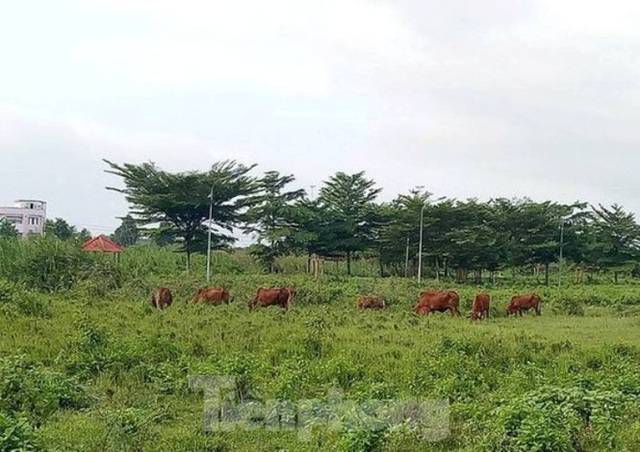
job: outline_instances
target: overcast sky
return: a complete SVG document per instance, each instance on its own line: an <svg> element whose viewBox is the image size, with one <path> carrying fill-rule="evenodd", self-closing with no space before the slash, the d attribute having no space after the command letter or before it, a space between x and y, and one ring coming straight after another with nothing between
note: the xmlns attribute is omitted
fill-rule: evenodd
<svg viewBox="0 0 640 452"><path fill-rule="evenodd" d="M120 181L104 172L103 157L120 163L153 161L166 170L206 169L215 161L228 159L296 175L299 187L317 186L335 171L364 171L384 188L382 200L420 185L439 196L461 198L520 197L567 202L618 203L639 214L640 121L640 2L557 0L369 0L55 0L2 1L0 21L0 206L19 198L39 198L49 202L49 213L97 233L113 231L128 208L122 196L104 189Z"/></svg>

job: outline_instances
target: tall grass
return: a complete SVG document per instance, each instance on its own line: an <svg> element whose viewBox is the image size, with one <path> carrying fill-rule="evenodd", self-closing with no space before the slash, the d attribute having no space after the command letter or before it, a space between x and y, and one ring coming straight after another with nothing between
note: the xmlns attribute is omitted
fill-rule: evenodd
<svg viewBox="0 0 640 452"><path fill-rule="evenodd" d="M233 303L217 307L189 304L198 286L204 283L204 257L196 258L191 273L186 275L183 255L151 246L130 247L117 261L114 256L81 252L79 245L45 238L25 241L0 241L0 450L346 450L639 450L640 439L640 285L592 285L538 286L528 277L481 287L427 279L421 286L412 278L347 277L341 272L316 279L304 274L304 258L289 257L283 274L263 275L245 253L214 252L212 284L230 288ZM205 433L203 429L203 395L188 388L190 375L233 375L239 384L235 396L246 401L327 399L330 390L339 389L347 401L447 399L451 405L450 436L435 444L422 442L416 432L402 426L373 431L354 424L340 431L315 430L309 441L301 441L296 432L259 430ZM430 288L455 288L460 294L463 314L469 310L475 293L488 290L493 298L489 321L475 322L442 314L422 318L410 312L421 290ZM290 312L275 308L248 311L247 303L258 287L293 283L299 288ZM504 311L512 294L538 292L543 300L542 317L505 318ZM159 284L170 286L174 294L174 304L166 311L155 311L149 303L150 289ZM389 307L381 312L359 312L354 305L360 294L381 294Z"/></svg>
<svg viewBox="0 0 640 452"><path fill-rule="evenodd" d="M286 313L277 308L249 311L242 302L218 307L185 304L182 299L163 312L153 310L145 297L120 295L107 301L73 297L47 296L52 314L48 317L0 318L0 354L5 361L0 373L11 389L11 410L0 408L14 422L25 420L24 438L48 450L280 450L636 450L640 425L634 420L640 411L640 317L619 315L613 308L588 308L584 317L558 315L546 309L541 317L505 318L497 315L486 322L472 324L468 319L437 315L426 319L410 313L411 300L401 297L384 312L357 312L350 295L359 287L345 285L343 293L322 292L309 282L300 300ZM413 432L393 429L376 432L365 430L316 431L309 443L300 440L295 432L241 431L206 435L203 431L203 394L189 391L188 378L194 375L234 375L239 383L239 396L245 399L326 400L331 389L341 389L346 400L424 400L446 398L451 404L451 435L437 444L423 443ZM257 281L234 275L237 292Z"/></svg>

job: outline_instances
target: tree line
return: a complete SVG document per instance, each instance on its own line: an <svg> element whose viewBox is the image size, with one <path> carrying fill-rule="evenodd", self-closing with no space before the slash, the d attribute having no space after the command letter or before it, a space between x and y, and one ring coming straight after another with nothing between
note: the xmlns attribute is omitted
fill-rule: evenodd
<svg viewBox="0 0 640 452"><path fill-rule="evenodd" d="M251 175L256 165L243 165L231 160L215 163L209 170L172 173L164 171L152 163L122 165L104 160L108 167L106 171L121 178L125 188L106 187L124 195L132 209L113 236L123 245L134 244L142 235L162 245L177 243L187 256L187 266L193 253L206 252L209 227L211 228L213 249L230 248L235 241L232 231L239 229L257 239L250 252L268 272L276 271L275 262L280 255L301 254L344 258L350 275L352 259L366 257L378 258L381 275L416 275L419 255L420 225L422 220L423 243L422 252L423 267L437 276L473 272L481 279L482 272L531 265L542 265L549 283L549 266L561 258L584 266L613 272L616 281L620 272L634 269L640 257L640 228L633 215L618 205L594 206L584 202L565 204L551 201L535 202L529 198L515 199L498 198L483 202L473 199L434 198L433 194L419 187L399 196L390 202L378 202L378 196L382 189L363 172L349 174L338 172L323 182L317 197L312 199L304 190L290 188L296 178L269 170L261 176ZM212 222L208 224L210 209Z"/></svg>
<svg viewBox="0 0 640 452"><path fill-rule="evenodd" d="M45 223L44 234L53 236L61 240L69 240L73 239L81 242L85 242L91 238L91 234L89 230L83 227L80 231L77 227L70 224L65 220L61 218L57 218L53 219L47 219ZM21 235L13 223L4 218L0 220L0 238L5 238L16 239Z"/></svg>

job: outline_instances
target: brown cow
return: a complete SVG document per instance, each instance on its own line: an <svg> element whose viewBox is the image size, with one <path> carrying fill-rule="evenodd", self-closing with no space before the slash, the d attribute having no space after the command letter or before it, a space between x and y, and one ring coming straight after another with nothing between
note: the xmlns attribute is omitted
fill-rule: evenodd
<svg viewBox="0 0 640 452"><path fill-rule="evenodd" d="M449 310L452 316L456 315L460 316L459 307L459 303L460 301L458 293L454 291L422 291L419 300L414 307L413 311L418 314L428 314L431 312L436 311L443 312Z"/></svg>
<svg viewBox="0 0 640 452"><path fill-rule="evenodd" d="M360 296L357 301L357 305L358 309L384 309L386 305L384 299L378 296Z"/></svg>
<svg viewBox="0 0 640 452"><path fill-rule="evenodd" d="M530 294L528 295L519 295L513 296L508 307L507 306L506 315L509 316L516 313L522 316L522 311L525 310L533 309L538 317L541 313L541 305L540 307L541 300L540 296L536 294Z"/></svg>
<svg viewBox="0 0 640 452"><path fill-rule="evenodd" d="M152 306L158 309L163 309L171 305L173 300L172 294L170 289L166 287L156 287L152 294L151 301Z"/></svg>
<svg viewBox="0 0 640 452"><path fill-rule="evenodd" d="M248 304L249 309L252 309L256 307L269 307L267 306L277 305L288 310L296 293L296 288L292 285L287 287L274 287L268 288L262 287L258 289L255 296Z"/></svg>
<svg viewBox="0 0 640 452"><path fill-rule="evenodd" d="M471 316L471 320L484 319L488 318L489 314L490 302L490 295L486 293L476 294L472 305Z"/></svg>
<svg viewBox="0 0 640 452"><path fill-rule="evenodd" d="M224 288L212 288L202 287L198 289L198 290L193 300L193 303L201 302L207 304L220 305L224 303L229 305L230 299L230 295L228 290Z"/></svg>

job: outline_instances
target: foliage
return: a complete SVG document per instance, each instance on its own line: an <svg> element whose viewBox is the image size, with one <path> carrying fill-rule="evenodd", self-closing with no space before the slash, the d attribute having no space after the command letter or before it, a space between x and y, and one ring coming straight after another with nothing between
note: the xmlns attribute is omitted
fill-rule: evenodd
<svg viewBox="0 0 640 452"><path fill-rule="evenodd" d="M131 215L140 225L165 224L164 233L171 232L182 239L181 248L187 255L187 268L189 268L191 253L206 250L208 228L212 229L212 242L214 247L218 248L233 242L234 238L227 233L240 222L242 210L247 206L249 196L255 193L257 189L256 179L248 175L255 165L249 166L240 165L233 161L216 162L208 172L171 173L161 170L152 163L145 163L137 165L127 163L120 165L104 160L109 168L106 172L120 177L126 188L106 188L123 194L132 207ZM212 225L204 226L209 217L210 207L212 211Z"/></svg>
<svg viewBox="0 0 640 452"><path fill-rule="evenodd" d="M267 272L283 271L277 262L282 258L303 253L346 259L346 274L351 276L354 262L360 259L377 259L375 273L383 276L416 275L419 256L423 257L423 274L437 278L451 278L455 270L457 280L466 282L468 272L473 271L475 283L482 283L484 271L489 271L492 281L498 271L544 267L544 282L549 285L553 265L563 256L566 262L611 271L616 282L621 274L635 274L640 257L640 228L632 214L626 213L619 205L594 207L579 201L569 204L548 201L536 202L528 198L516 199L498 198L483 202L476 199L458 200L445 197L432 200L432 193L421 188L413 189L390 202L376 202L381 189L361 171L353 174L338 172L325 180L316 199L308 199L301 190L286 190L295 177L268 170L260 180L247 174L256 166L237 165L234 161L217 163L207 172L169 173L161 170L151 163L118 165L105 160L110 169L106 172L122 177L125 189L107 188L123 193L133 209L127 220L127 230L133 230L132 223L158 227L140 230L140 234L163 246L178 242L187 256L186 266L190 266L192 253L206 250L207 237L208 197L213 196L213 248L223 249L235 240L229 233L236 228L255 235L257 242L248 251ZM423 242L422 250L418 250L421 219ZM124 234L124 219L117 235Z"/></svg>
<svg viewBox="0 0 640 452"><path fill-rule="evenodd" d="M67 221L61 218L55 218L54 220L50 219L46 220L44 231L46 235L51 235L61 240L77 240L81 242L85 242L91 238L91 234L85 227L79 232L75 226L69 224Z"/></svg>
<svg viewBox="0 0 640 452"><path fill-rule="evenodd" d="M0 221L0 238L17 238L20 236L19 232L16 228L15 225L5 218L1 218Z"/></svg>
<svg viewBox="0 0 640 452"><path fill-rule="evenodd" d="M131 215L126 215L122 220L121 224L114 232L111 236L111 238L114 242L123 247L127 247L132 246L138 243L140 237L140 233L136 222Z"/></svg>
<svg viewBox="0 0 640 452"><path fill-rule="evenodd" d="M38 295L25 289L21 286L15 283L0 278L0 308L6 315L10 316L14 314L37 317L50 317L49 305Z"/></svg>
<svg viewBox="0 0 640 452"><path fill-rule="evenodd" d="M637 403L637 398L626 396L618 391L591 390L579 387L565 388L550 386L543 386L526 393L497 410L500 439L498 443L493 445L508 450L562 450L569 451L597 446L616 449L616 441L612 422L620 421L628 404Z"/></svg>
<svg viewBox="0 0 640 452"><path fill-rule="evenodd" d="M373 246L373 229L375 222L375 211L374 202L382 188L375 188L375 181L366 178L364 171L350 175L339 172L329 178L321 188L319 198L320 205L324 207L331 218L331 228L334 232L333 251L345 253L347 257L347 273L351 275L351 261L353 253L365 251Z"/></svg>
<svg viewBox="0 0 640 452"><path fill-rule="evenodd" d="M12 416L0 411L0 451L28 451L37 450L35 436L33 429L28 420L25 416Z"/></svg>
<svg viewBox="0 0 640 452"><path fill-rule="evenodd" d="M592 207L595 219L592 230L595 240L591 251L594 260L603 267L613 269L617 283L618 272L636 262L640 256L640 227L636 222L633 214L624 212L620 206L615 204L609 209L601 205L597 208Z"/></svg>
<svg viewBox="0 0 640 452"><path fill-rule="evenodd" d="M50 370L31 362L24 355L15 357L0 358L0 413L6 413L12 415L21 413L27 416L34 425L39 425L59 410L85 408L91 404L91 398L84 387L78 383L74 377Z"/></svg>
<svg viewBox="0 0 640 452"><path fill-rule="evenodd" d="M245 232L257 234L258 242L252 249L251 253L267 271L274 272L274 264L277 257L288 254L293 248L295 241L292 237L293 231L288 221L292 217L293 202L302 198L304 190L284 191L287 185L294 181L294 177L290 175L282 176L277 172L269 171L259 182L261 192L253 197L251 205L246 215L248 223Z"/></svg>
<svg viewBox="0 0 640 452"><path fill-rule="evenodd" d="M640 411L640 346L634 333L638 315L619 316L617 305L631 309L640 304L640 287L629 285L568 285L563 289L525 285L490 288L493 311L488 321L474 323L440 314L425 318L410 313L419 291L444 285L429 279L421 286L406 278L311 278L298 275L215 274L214 283L230 288L234 302L218 307L188 304L203 279L184 276L173 252L139 245L126 250L130 255L124 276L105 274L104 279L124 277L119 288L107 290L108 303L96 300L85 290L51 295L51 318L7 317L0 311L0 357L0 411L11 424L22 417L22 428L10 430L47 450L173 449L177 443L193 449L232 450L450 450L454 449L513 450L632 450L637 444L635 419ZM451 408L450 435L438 443L425 443L409 424L371 429L346 411L342 430L316 430L309 442L300 441L296 431L238 430L207 435L203 434L203 395L189 391L188 378L195 375L235 375L238 395L242 400L328 400L332 389L340 388L346 401L448 399ZM512 294L525 290L540 292L545 306L581 306L585 316L577 317L544 307L542 317L504 318L504 310ZM295 283L298 290L292 309L286 312L274 307L250 312L245 305L258 287ZM174 290L174 304L165 311L153 311L148 300L149 289L160 281ZM390 302L382 312L358 312L354 300L362 293L378 293ZM460 292L462 312L468 312L473 296L481 287L451 285Z"/></svg>

